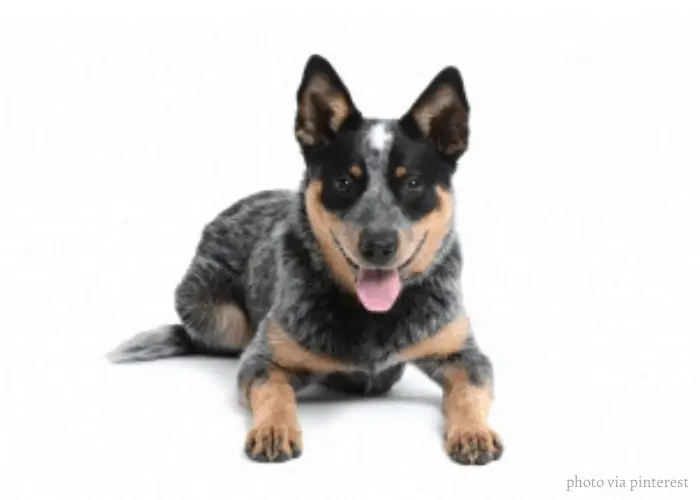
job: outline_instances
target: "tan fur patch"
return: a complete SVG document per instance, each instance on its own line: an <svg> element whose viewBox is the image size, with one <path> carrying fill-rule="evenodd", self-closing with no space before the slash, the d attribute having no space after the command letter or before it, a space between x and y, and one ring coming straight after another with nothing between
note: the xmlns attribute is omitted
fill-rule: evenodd
<svg viewBox="0 0 700 500"><path fill-rule="evenodd" d="M399 166L395 169L394 173L396 178L403 178L407 173L407 168L404 166Z"/></svg>
<svg viewBox="0 0 700 500"><path fill-rule="evenodd" d="M305 194L305 200L308 218L313 232L319 244L326 262L341 284L347 289L353 292L355 291L355 277L354 272L333 240L334 235L349 254L351 248L356 248L359 236L356 232L351 230L336 217L326 211L322 205L321 200L322 182L314 179L309 185Z"/></svg>
<svg viewBox="0 0 700 500"><path fill-rule="evenodd" d="M472 425L481 424L486 422L492 401L491 386L478 387L470 383L466 369L455 367L445 369L444 380L444 387L443 410L446 417L453 423L467 424Z"/></svg>
<svg viewBox="0 0 700 500"><path fill-rule="evenodd" d="M272 357L275 363L291 371L300 371L316 373L326 373L340 371L352 371L354 368L335 359L325 356L313 353L301 346L284 331L278 324L273 322L268 329L267 334L268 343L272 352Z"/></svg>
<svg viewBox="0 0 700 500"><path fill-rule="evenodd" d="M454 201L451 194L443 188L439 186L437 188L438 204L436 209L415 224L412 229L412 240L417 246L427 231L427 238L419 252L408 267L408 271L413 274L421 274L428 270L433 261L434 257L441 247L444 237L447 235L453 215L454 205ZM415 251L415 247L411 251Z"/></svg>
<svg viewBox="0 0 700 500"><path fill-rule="evenodd" d="M460 316L432 336L399 352L392 357L392 361L397 362L405 362L428 357L445 356L452 354L463 348L469 334L470 328L469 319L465 316Z"/></svg>
<svg viewBox="0 0 700 500"><path fill-rule="evenodd" d="M277 369L272 369L265 381L253 383L250 389L250 406L252 413L252 427L246 438L246 449L251 456L264 456L270 461L274 461L282 453L289 457L299 453L303 446L300 426L298 422L296 397L293 389L284 373Z"/></svg>
<svg viewBox="0 0 700 500"><path fill-rule="evenodd" d="M236 304L227 304L215 307L216 330L220 337L225 347L235 348L243 348L249 343L253 335L252 329L250 328L246 314Z"/></svg>
<svg viewBox="0 0 700 500"><path fill-rule="evenodd" d="M363 172L362 168L358 165L354 165L350 167L349 171L351 176L352 176L356 179L358 179L362 178L363 174Z"/></svg>
<svg viewBox="0 0 700 500"><path fill-rule="evenodd" d="M469 382L467 371L462 368L455 367L445 370L444 381L443 412L445 419L445 448L448 454L454 456L463 463L476 463L481 455L486 455L489 459L496 458L503 448L499 436L492 430L487 421L488 414L492 403L492 393L491 386L478 387Z"/></svg>
<svg viewBox="0 0 700 500"><path fill-rule="evenodd" d="M320 118L317 106L320 104L330 112L328 127L337 132L350 113L350 104L341 92L334 88L326 76L321 73L312 77L305 87L298 104L298 112L301 119L300 124L296 131L296 135L299 141L306 145L313 145L318 141L320 132L317 128L317 123Z"/></svg>

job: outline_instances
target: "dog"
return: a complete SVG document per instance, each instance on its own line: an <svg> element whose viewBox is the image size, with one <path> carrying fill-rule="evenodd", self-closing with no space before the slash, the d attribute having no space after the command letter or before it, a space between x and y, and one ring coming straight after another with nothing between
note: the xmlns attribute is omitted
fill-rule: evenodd
<svg viewBox="0 0 700 500"><path fill-rule="evenodd" d="M308 58L296 96L295 136L306 167L298 191L270 190L246 196L221 213L205 227L194 256L175 293L175 307L182 324L162 326L140 334L116 348L108 357L114 362L142 361L187 354L241 355L237 386L242 401L250 410L253 423L243 446L248 457L259 462L283 462L302 455L302 432L298 421L296 392L312 383L349 394L382 396L401 378L406 364L410 362L443 388L444 448L456 463L482 465L498 459L503 451L502 441L486 420L493 400L493 372L491 362L478 346L463 304L460 281L462 257L455 226L455 198L451 181L469 141L469 107L460 70L450 65L438 73L400 119L365 118L356 106L349 91L331 64L318 54Z"/></svg>

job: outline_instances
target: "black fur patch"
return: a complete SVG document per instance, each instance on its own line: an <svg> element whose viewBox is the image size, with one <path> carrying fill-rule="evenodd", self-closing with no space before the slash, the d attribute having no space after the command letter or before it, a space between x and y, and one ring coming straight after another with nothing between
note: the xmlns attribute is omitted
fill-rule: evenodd
<svg viewBox="0 0 700 500"><path fill-rule="evenodd" d="M453 166L441 159L432 148L423 143L417 142L400 133L397 132L389 158L390 169L387 173L387 182L406 215L414 221L422 218L437 208L438 202L436 186L441 186L448 190L451 186L451 178L454 172ZM398 179L392 172L399 166L406 167L407 173Z"/></svg>
<svg viewBox="0 0 700 500"><path fill-rule="evenodd" d="M357 134L353 132L343 132L332 144L317 153L312 176L321 180L323 185L321 200L322 205L330 212L341 212L347 210L360 198L367 186L367 174L357 178L350 175L350 168L356 165L364 169L364 160L355 147L357 140Z"/></svg>

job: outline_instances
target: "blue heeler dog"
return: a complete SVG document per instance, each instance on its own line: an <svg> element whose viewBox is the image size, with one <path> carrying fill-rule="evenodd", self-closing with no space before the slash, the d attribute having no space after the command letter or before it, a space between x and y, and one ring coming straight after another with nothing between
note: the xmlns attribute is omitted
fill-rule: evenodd
<svg viewBox="0 0 700 500"><path fill-rule="evenodd" d="M486 420L493 397L492 367L479 348L463 305L460 283L461 253L454 225L455 203L451 180L469 140L469 107L459 71L451 66L441 71L400 119L390 120L363 117L336 71L325 59L315 54L307 62L298 91L295 132L306 167L298 191L263 191L236 202L206 226L193 259L175 293L175 306L182 324L161 326L127 341L109 356L113 362L139 361L193 353L242 355L237 385L242 399L252 412L252 427L244 441L248 457L263 462L281 462L301 455L302 443L295 392L312 383L343 392L371 395L385 394L401 377L406 363L412 363L444 389L445 451L460 464L485 464L500 457L504 447Z"/></svg>

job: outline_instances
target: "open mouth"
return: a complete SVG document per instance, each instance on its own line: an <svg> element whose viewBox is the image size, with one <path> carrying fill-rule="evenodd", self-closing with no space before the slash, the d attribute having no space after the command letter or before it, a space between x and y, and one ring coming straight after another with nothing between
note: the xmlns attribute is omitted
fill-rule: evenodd
<svg viewBox="0 0 700 500"><path fill-rule="evenodd" d="M386 312L394 305L402 289L401 271L407 268L415 259L423 247L427 239L427 230L410 256L401 265L391 268L366 268L356 263L348 254L341 243L331 231L331 235L335 244L354 273L356 278L356 288L358 297L363 306L370 312Z"/></svg>

